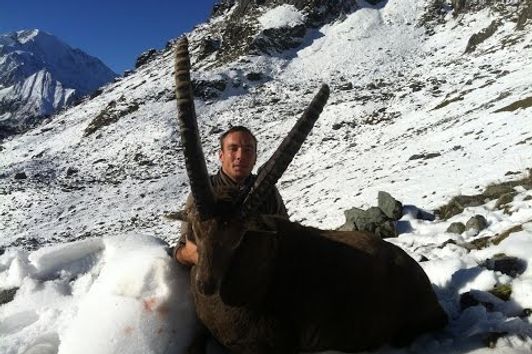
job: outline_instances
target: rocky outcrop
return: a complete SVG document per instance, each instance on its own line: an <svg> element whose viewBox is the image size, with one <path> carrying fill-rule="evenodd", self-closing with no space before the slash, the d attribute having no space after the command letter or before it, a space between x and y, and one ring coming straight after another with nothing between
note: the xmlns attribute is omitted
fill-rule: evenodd
<svg viewBox="0 0 532 354"><path fill-rule="evenodd" d="M142 53L141 54L137 59L135 64L135 68L138 68L144 65L155 58L157 54L157 50L152 48Z"/></svg>
<svg viewBox="0 0 532 354"><path fill-rule="evenodd" d="M353 208L344 212L346 219L345 223L339 230L352 231L366 231L372 233L381 238L397 237L397 233L395 227L395 223L403 216L403 207L402 203L393 198L389 193L381 191L378 194L378 207L372 207L366 210L357 208Z"/></svg>
<svg viewBox="0 0 532 354"><path fill-rule="evenodd" d="M72 48L50 34L39 30L25 30L0 35L0 96L0 139L13 134L24 132L66 106L70 106L83 97L89 95L102 86L112 81L117 75L98 59L90 56L78 49Z"/></svg>
<svg viewBox="0 0 532 354"><path fill-rule="evenodd" d="M205 36L206 40L199 43L200 51L200 57L204 58L214 53L216 54L216 63L221 64L225 63L247 54L269 54L286 50L300 45L307 29L317 27L344 17L355 10L357 6L356 0L275 0L266 2L262 0L221 0L215 6L211 16L216 17L229 14L227 19L212 27L211 32ZM258 21L259 17L268 11L282 5L291 5L304 16L304 23L293 26L282 26L278 28L262 28ZM376 3L380 1L372 1Z"/></svg>
<svg viewBox="0 0 532 354"><path fill-rule="evenodd" d="M473 34L470 38L466 47L465 53L469 53L474 51L477 46L489 38L494 34L500 25L500 22L494 19L489 26L478 33Z"/></svg>

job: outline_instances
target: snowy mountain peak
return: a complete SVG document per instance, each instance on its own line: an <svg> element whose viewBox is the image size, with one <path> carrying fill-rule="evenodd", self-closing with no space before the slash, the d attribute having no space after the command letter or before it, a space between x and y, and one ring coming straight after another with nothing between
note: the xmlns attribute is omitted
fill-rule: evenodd
<svg viewBox="0 0 532 354"><path fill-rule="evenodd" d="M39 35L43 36L48 34L37 29L33 29L31 30L24 30L18 31L16 32L17 36L17 39L19 43L23 44L31 40L35 40L35 38Z"/></svg>
<svg viewBox="0 0 532 354"><path fill-rule="evenodd" d="M37 29L30 29L0 35L0 138L15 132L24 130L43 117L52 114L56 111L70 104L81 97L91 93L98 88L114 79L117 75L98 59L91 56L78 49L74 49L51 34Z"/></svg>

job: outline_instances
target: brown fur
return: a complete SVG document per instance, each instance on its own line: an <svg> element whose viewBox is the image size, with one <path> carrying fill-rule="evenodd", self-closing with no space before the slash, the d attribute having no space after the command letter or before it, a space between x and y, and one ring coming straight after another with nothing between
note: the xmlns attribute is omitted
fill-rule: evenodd
<svg viewBox="0 0 532 354"><path fill-rule="evenodd" d="M199 317L219 341L234 353L252 354L312 352L332 349L349 352L373 349L387 343L403 345L407 343L419 334L440 328L447 323L447 317L438 303L429 280L419 265L400 248L369 234L358 232L326 231L299 225L277 217L264 216L245 222L241 220L210 220L206 222L193 222L200 251L200 262L192 271L192 291ZM214 282L214 294L206 295L198 285L205 280L204 275L208 278L207 282Z"/></svg>

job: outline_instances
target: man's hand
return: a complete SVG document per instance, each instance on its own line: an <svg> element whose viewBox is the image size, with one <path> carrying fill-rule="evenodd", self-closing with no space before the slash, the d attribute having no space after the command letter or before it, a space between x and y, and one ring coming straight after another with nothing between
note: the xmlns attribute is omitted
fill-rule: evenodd
<svg viewBox="0 0 532 354"><path fill-rule="evenodd" d="M198 255L197 246L189 240L186 240L186 243L177 249L175 253L175 257L178 262L188 266L196 265L198 261Z"/></svg>

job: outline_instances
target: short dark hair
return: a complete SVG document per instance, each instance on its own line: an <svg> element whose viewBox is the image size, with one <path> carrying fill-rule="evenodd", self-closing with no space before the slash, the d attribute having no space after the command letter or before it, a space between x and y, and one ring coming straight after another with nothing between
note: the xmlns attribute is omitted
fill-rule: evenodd
<svg viewBox="0 0 532 354"><path fill-rule="evenodd" d="M253 133L246 127L242 126L238 125L240 126L234 126L230 128L222 134L221 135L219 139L220 147L221 150L223 150L223 145L224 141L227 136L228 135L235 132L242 132L247 134L252 137L253 140L255 144L255 151L257 148L257 140Z"/></svg>

